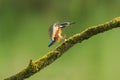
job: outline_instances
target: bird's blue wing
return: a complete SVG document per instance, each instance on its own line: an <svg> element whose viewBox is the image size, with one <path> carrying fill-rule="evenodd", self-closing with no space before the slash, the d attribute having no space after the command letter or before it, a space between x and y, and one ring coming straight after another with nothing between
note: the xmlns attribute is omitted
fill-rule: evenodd
<svg viewBox="0 0 120 80"><path fill-rule="evenodd" d="M48 32L51 40L54 38L57 31L59 27L59 23L57 22L55 23L51 26L50 27Z"/></svg>
<svg viewBox="0 0 120 80"><path fill-rule="evenodd" d="M50 39L52 39L53 31L53 25L51 26L50 27L48 31Z"/></svg>

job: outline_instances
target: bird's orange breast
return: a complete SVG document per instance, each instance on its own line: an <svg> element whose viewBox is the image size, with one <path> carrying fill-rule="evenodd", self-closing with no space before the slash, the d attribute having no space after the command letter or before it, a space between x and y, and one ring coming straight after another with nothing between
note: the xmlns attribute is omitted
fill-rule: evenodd
<svg viewBox="0 0 120 80"><path fill-rule="evenodd" d="M56 42L59 42L61 38L61 36L60 36L62 32L60 27L59 29L58 27L58 30L57 30L55 35L56 39L55 43Z"/></svg>

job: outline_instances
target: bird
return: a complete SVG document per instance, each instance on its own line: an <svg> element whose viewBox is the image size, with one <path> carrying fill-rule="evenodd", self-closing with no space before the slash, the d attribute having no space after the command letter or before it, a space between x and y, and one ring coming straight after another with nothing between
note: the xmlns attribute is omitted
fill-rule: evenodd
<svg viewBox="0 0 120 80"><path fill-rule="evenodd" d="M51 26L50 27L48 31L50 39L50 43L49 43L48 47L52 46L54 43L58 42L62 39L65 39L66 35L62 36L61 33L62 35L62 31L65 27L70 26L70 25L76 23L74 22L67 22L59 23L59 21L57 21Z"/></svg>

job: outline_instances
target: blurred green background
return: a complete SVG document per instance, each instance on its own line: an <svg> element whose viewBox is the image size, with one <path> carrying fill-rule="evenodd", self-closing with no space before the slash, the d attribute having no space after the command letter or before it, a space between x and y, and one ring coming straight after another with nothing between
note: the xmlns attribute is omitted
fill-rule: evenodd
<svg viewBox="0 0 120 80"><path fill-rule="evenodd" d="M66 27L63 33L66 33L67 37L71 36L74 34L82 31L88 27L94 25L100 24L110 20L118 16L120 16L120 0L0 0L0 78L1 80L14 74L20 71L28 65L30 59L34 59L33 60L37 59L42 56L47 52L54 49L57 45L58 45L63 42L62 41L49 48L47 47L50 40L49 41L48 33L48 29L50 25L59 20L60 22L69 21L74 21L77 23L67 28ZM118 28L95 36L87 40L80 44L75 45L75 46L65 53L63 56L53 63L46 68L42 70L38 73L26 80L120 80L120 44L119 46L120 40L120 29Z"/></svg>

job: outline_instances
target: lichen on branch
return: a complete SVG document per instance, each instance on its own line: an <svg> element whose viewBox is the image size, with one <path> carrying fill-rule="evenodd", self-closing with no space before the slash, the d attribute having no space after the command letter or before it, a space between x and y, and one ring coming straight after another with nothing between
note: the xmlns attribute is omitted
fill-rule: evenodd
<svg viewBox="0 0 120 80"><path fill-rule="evenodd" d="M31 59L29 65L24 69L16 74L12 76L5 79L3 80L23 80L33 75L41 70L53 62L61 56L68 50L77 43L81 43L83 41L88 39L89 38L90 38L95 35L106 31L110 30L114 28L120 27L120 17L117 17L112 20L108 22L95 26L90 27L85 30L82 32L76 34L67 39L66 42L68 44L65 44L63 43L56 48L52 51L47 53L42 57L38 59L33 61Z"/></svg>

